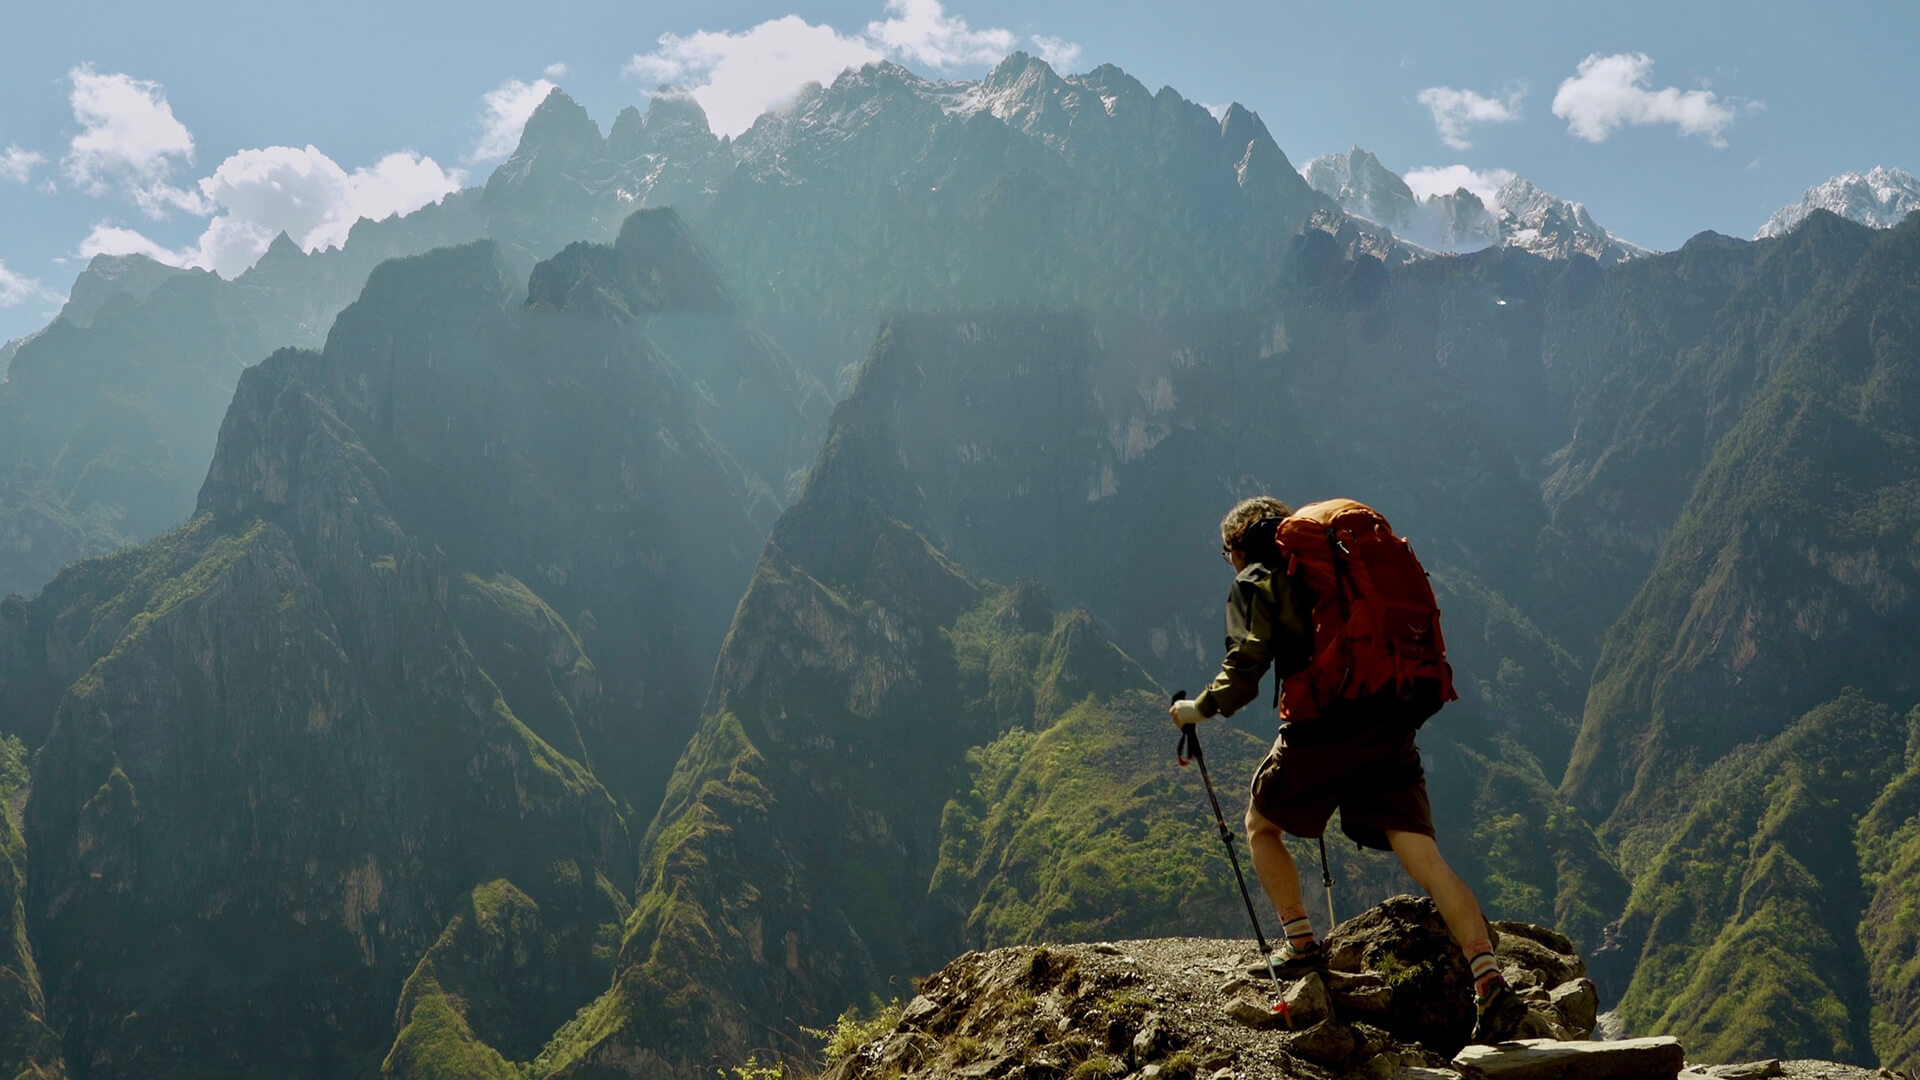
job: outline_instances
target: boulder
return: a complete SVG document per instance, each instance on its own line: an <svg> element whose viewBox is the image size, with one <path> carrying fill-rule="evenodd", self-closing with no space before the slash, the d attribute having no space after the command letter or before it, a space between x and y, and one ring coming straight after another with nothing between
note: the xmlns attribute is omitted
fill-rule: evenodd
<svg viewBox="0 0 1920 1080"><path fill-rule="evenodd" d="M1330 996L1318 973L1311 973L1289 986L1282 996L1291 1025L1297 1028L1308 1027L1332 1016Z"/></svg>
<svg viewBox="0 0 1920 1080"><path fill-rule="evenodd" d="M1259 1030L1265 1030L1283 1026L1284 1020L1282 1014L1274 1010L1270 1003L1247 994L1241 994L1228 1000L1222 1009L1227 1018L1241 1025Z"/></svg>
<svg viewBox="0 0 1920 1080"><path fill-rule="evenodd" d="M1333 1020L1326 1020L1305 1029L1294 1032L1286 1037L1284 1047L1292 1055L1325 1065L1336 1066L1346 1063L1354 1054L1357 1042L1354 1032L1350 1027Z"/></svg>
<svg viewBox="0 0 1920 1080"><path fill-rule="evenodd" d="M1562 984L1552 990L1550 996L1550 1004L1566 1026L1580 1038L1584 1039L1591 1034L1596 1023L1598 995L1595 985L1591 980L1583 977ZM1749 1080L1743 1076L1737 1080Z"/></svg>

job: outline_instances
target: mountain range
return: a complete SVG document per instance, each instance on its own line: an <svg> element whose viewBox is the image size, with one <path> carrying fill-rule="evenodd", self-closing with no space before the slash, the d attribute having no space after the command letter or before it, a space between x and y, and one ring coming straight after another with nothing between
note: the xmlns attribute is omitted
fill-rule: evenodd
<svg viewBox="0 0 1920 1080"><path fill-rule="evenodd" d="M1443 845L1493 913L1566 933L1626 1030L1678 1033L1699 1061L1804 1055L1899 1066L1920 1063L1916 945L1920 476L1920 218L1873 230L1818 210L1788 234L1750 242L1705 233L1669 254L1630 252L1565 204L1509 182L1482 250L1427 258L1381 219L1426 207L1362 150L1296 172L1251 112L1207 110L1106 67L1073 77L1017 55L976 83L931 82L890 64L854 70L727 140L675 92L600 129L565 95L549 97L489 184L316 256L282 243L235 282L133 259L96 261L60 320L19 347L0 397L8 597L0 625L0 1076L706 1077L976 949L1051 941L1243 933L1243 916L1194 779L1172 766L1163 702L1218 660L1217 516L1243 494L1361 494L1414 540L1443 606L1462 697L1421 735ZM1203 732L1218 783L1249 772L1273 730L1253 708ZM1409 887L1392 861L1338 849L1338 907L1352 913Z"/></svg>

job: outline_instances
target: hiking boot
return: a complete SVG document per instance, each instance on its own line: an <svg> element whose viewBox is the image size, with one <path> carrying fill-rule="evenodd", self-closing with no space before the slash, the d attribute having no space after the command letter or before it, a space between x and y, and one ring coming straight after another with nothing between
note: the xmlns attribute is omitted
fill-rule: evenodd
<svg viewBox="0 0 1920 1080"><path fill-rule="evenodd" d="M1327 966L1326 952L1317 941L1304 949L1297 948L1290 942L1285 942L1272 952L1272 968L1284 979L1301 977L1313 971L1324 971ZM1246 972L1250 977L1261 978L1270 977L1269 967L1264 957L1247 966Z"/></svg>
<svg viewBox="0 0 1920 1080"><path fill-rule="evenodd" d="M1474 1044L1492 1045L1512 1039L1529 1013L1526 1005L1501 979L1493 983L1486 997L1476 1001L1476 1020L1470 1040Z"/></svg>

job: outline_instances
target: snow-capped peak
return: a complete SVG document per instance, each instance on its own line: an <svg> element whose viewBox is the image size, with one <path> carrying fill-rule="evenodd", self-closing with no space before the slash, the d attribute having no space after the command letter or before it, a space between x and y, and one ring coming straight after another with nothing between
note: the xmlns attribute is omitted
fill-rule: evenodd
<svg viewBox="0 0 1920 1080"><path fill-rule="evenodd" d="M1757 232L1755 238L1760 239L1785 234L1816 210L1824 209L1855 222L1877 228L1890 228L1897 224L1909 213L1920 208L1920 179L1901 169L1877 166L1865 173L1847 172L1807 189L1800 202L1779 208Z"/></svg>
<svg viewBox="0 0 1920 1080"><path fill-rule="evenodd" d="M1475 171L1464 166L1413 170L1403 177L1385 168L1373 154L1355 146L1348 154L1330 154L1312 159L1302 171L1310 185L1339 204L1345 213L1389 228L1403 240L1431 251L1461 253L1497 245L1521 248L1546 257L1566 257L1579 252L1607 264L1651 253L1648 249L1618 238L1596 223L1582 204L1553 196L1507 170Z"/></svg>

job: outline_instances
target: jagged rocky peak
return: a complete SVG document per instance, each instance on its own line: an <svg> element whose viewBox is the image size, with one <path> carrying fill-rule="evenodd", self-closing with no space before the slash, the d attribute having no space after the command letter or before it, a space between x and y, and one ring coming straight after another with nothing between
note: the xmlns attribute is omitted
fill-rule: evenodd
<svg viewBox="0 0 1920 1080"><path fill-rule="evenodd" d="M983 108L997 118L1017 126L1045 110L1049 99L1069 90L1068 84L1043 60L1017 50L1005 58L981 81L965 108Z"/></svg>
<svg viewBox="0 0 1920 1080"><path fill-rule="evenodd" d="M1398 175L1385 168L1374 154L1355 145L1348 154L1324 154L1309 161L1303 172L1310 186L1332 199L1350 213L1393 229L1403 229L1411 225L1417 201L1412 191Z"/></svg>
<svg viewBox="0 0 1920 1080"><path fill-rule="evenodd" d="M1902 169L1876 166L1865 173L1847 172L1808 188L1800 201L1778 209L1755 235L1755 239L1763 239L1789 232L1816 210L1826 210L1852 221L1877 228L1891 228L1912 212L1920 208L1920 179Z"/></svg>
<svg viewBox="0 0 1920 1080"><path fill-rule="evenodd" d="M662 86L651 96L643 124L645 130L659 139L669 135L692 134L709 140L713 137L707 114L692 94L678 87Z"/></svg>
<svg viewBox="0 0 1920 1080"><path fill-rule="evenodd" d="M644 115L635 107L629 104L620 110L608 132L607 141L610 151L617 160L628 160L645 151L647 140Z"/></svg>
<svg viewBox="0 0 1920 1080"><path fill-rule="evenodd" d="M529 278L526 308L537 310L590 311L622 323L654 312L729 313L737 308L710 261L678 213L670 207L640 209L627 218L612 246L577 241L535 267Z"/></svg>
<svg viewBox="0 0 1920 1080"><path fill-rule="evenodd" d="M1144 84L1121 68L1111 63L1105 63L1082 75L1068 77L1068 81L1111 95L1121 101L1133 99L1146 103L1153 101L1154 95ZM1108 109L1109 113L1116 111L1113 105L1109 104Z"/></svg>
<svg viewBox="0 0 1920 1080"><path fill-rule="evenodd" d="M1576 254L1585 254L1605 264L1652 253L1649 249L1620 239L1596 223L1583 204L1547 194L1522 177L1514 176L1504 182L1494 196L1500 208L1502 243L1548 257L1563 258Z"/></svg>
<svg viewBox="0 0 1920 1080"><path fill-rule="evenodd" d="M601 132L585 108L556 86L529 117L523 129L515 157L523 156L529 152L550 149L569 151L597 150L603 143Z"/></svg>
<svg viewBox="0 0 1920 1080"><path fill-rule="evenodd" d="M627 218L614 245L621 258L639 279L658 284L657 307L661 310L715 312L729 312L736 308L706 252L701 248L683 218L672 207L641 209Z"/></svg>
<svg viewBox="0 0 1920 1080"><path fill-rule="evenodd" d="M303 258L305 253L286 231L281 230L255 264L254 269L265 266L270 268Z"/></svg>
<svg viewBox="0 0 1920 1080"><path fill-rule="evenodd" d="M197 274L206 275L212 271L168 266L142 254L95 255L76 279L60 317L78 326L87 326L109 296L127 294L142 301L162 284L173 278Z"/></svg>
<svg viewBox="0 0 1920 1080"><path fill-rule="evenodd" d="M1015 51L999 62L985 78L983 85L992 92L1017 87L1050 87L1060 82L1060 77L1048 63L1023 51Z"/></svg>
<svg viewBox="0 0 1920 1080"><path fill-rule="evenodd" d="M686 158L700 157L719 144L711 129L707 114L693 95L678 87L663 85L651 95L644 115L634 106L622 108L610 130L607 142L612 156L619 161L630 161L644 154Z"/></svg>

